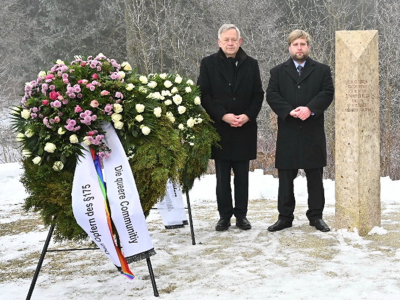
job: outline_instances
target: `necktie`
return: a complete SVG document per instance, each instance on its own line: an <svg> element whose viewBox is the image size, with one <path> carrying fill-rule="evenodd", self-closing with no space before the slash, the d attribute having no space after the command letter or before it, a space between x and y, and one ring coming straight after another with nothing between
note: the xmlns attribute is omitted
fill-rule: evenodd
<svg viewBox="0 0 400 300"><path fill-rule="evenodd" d="M300 77L301 75L303 69L304 68L300 65L297 66L298 74Z"/></svg>

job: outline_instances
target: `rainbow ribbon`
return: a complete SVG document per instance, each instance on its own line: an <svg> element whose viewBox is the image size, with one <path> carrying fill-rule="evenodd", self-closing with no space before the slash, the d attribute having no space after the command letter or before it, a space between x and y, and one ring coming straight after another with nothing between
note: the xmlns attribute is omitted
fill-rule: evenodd
<svg viewBox="0 0 400 300"><path fill-rule="evenodd" d="M98 177L99 184L104 198L107 221L111 236L114 237L113 232L112 226L111 215L109 209L108 202L105 185L103 177L102 172L100 157L95 153L94 149L91 148L90 150L95 167ZM121 265L120 272L131 280L135 278L134 274L130 270L125 258L120 249L116 244L113 237L113 243L117 253Z"/></svg>

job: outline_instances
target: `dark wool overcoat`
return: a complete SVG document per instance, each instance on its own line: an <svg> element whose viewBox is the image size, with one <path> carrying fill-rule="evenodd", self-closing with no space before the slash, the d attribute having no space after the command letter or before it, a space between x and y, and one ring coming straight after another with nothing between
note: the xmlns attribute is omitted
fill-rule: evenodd
<svg viewBox="0 0 400 300"><path fill-rule="evenodd" d="M264 96L258 63L255 59L249 56L240 47L236 57L237 60L236 75L234 79L224 63L224 54L221 49L216 53L202 59L200 69L200 73L197 84L200 86L202 105L213 121L215 127L221 138L219 143L220 147L216 146L212 148L212 159L240 161L256 159L257 153L257 124L256 120L263 102ZM251 119L241 127L232 127L221 119L226 113L232 113L236 115L245 114Z"/></svg>
<svg viewBox="0 0 400 300"><path fill-rule="evenodd" d="M320 168L326 166L327 159L326 146L326 140L324 128L324 112L329 106L333 100L334 90L330 67L308 58L303 69L301 76L299 76L292 58L284 63L277 66L270 70L270 78L268 87L266 100L272 109L277 115L278 119L278 133L276 147L275 167L279 169L305 169ZM290 116L290 112L300 106L307 106L313 114L303 122L301 119Z"/></svg>

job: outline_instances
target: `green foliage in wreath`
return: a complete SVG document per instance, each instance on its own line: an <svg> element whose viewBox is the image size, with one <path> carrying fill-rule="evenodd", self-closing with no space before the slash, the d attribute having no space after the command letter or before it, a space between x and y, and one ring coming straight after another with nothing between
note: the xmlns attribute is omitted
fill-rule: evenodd
<svg viewBox="0 0 400 300"><path fill-rule="evenodd" d="M167 181L171 180L180 184L185 192L191 189L195 179L201 176L206 171L212 145L216 144L219 138L209 117L201 107L200 92L192 80L183 78L177 74L151 74L146 76L135 73L127 61L120 64L102 54L85 58L78 56L70 64L58 60L49 71L40 71L36 80L26 83L25 92L20 106L13 108L12 114L13 126L22 149L24 173L21 180L30 196L25 201L25 209L39 211L46 225L55 224L55 240L79 240L87 236L77 224L72 213L71 196L73 179L76 163L85 152L83 145L89 146L103 159L107 159L112 153L104 138L102 123L107 122L113 125L127 154L137 186L143 210L145 214L164 196Z"/></svg>
<svg viewBox="0 0 400 300"><path fill-rule="evenodd" d="M72 183L74 172L70 170L66 169L59 171L55 171L48 165L39 166L28 159L23 159L23 164L24 172L21 178L21 182L29 193L29 195L25 200L24 209L39 212L45 225L55 225L54 238L56 241L71 240L81 240L88 236L76 222L73 215L71 203L71 197Z"/></svg>

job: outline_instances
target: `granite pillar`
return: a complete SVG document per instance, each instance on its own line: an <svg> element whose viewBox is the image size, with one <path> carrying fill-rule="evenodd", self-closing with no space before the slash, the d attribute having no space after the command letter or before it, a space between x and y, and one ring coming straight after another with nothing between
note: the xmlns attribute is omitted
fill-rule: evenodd
<svg viewBox="0 0 400 300"><path fill-rule="evenodd" d="M347 229L353 231L355 227L361 235L366 235L375 226L381 226L380 181L380 132L379 109L379 67L378 44L378 30L368 31L336 31L335 81L335 183L336 209L335 224L337 229Z"/></svg>

